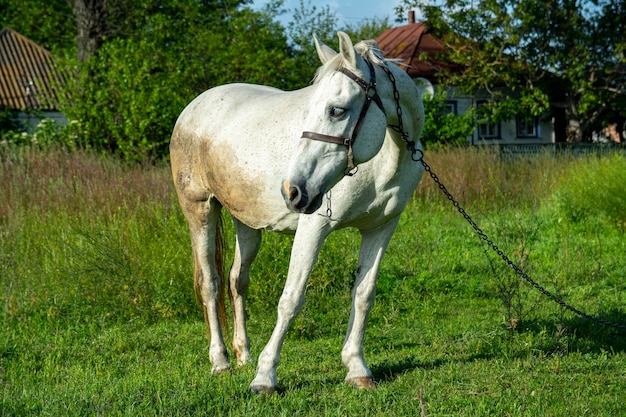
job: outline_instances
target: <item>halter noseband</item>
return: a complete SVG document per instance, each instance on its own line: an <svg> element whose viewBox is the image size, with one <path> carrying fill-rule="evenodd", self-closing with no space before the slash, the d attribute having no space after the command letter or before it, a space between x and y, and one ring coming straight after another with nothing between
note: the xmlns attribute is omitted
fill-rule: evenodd
<svg viewBox="0 0 626 417"><path fill-rule="evenodd" d="M365 116L372 101L374 101L383 113L385 113L381 99L376 90L376 80L374 67L370 62L366 60L370 74L370 82L368 83L348 69L344 67L339 68L337 71L342 73L357 83L365 92L365 99L358 119L349 137L332 136L308 131L303 132L302 137L309 139L347 146L348 150L348 162L346 175L353 175L350 171L356 167L353 155L352 147L364 121Z"/></svg>

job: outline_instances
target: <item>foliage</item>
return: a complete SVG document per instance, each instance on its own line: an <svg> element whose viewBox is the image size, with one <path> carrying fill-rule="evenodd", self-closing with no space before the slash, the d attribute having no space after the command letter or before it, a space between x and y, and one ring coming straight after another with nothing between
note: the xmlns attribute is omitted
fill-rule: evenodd
<svg viewBox="0 0 626 417"><path fill-rule="evenodd" d="M248 387L255 370L253 365L217 376L211 375L203 319L193 297L191 252L187 227L176 198L168 165L143 167L87 152L24 147L0 150L0 364L0 415L161 415L184 416L245 415L421 415L496 415L624 415L623 382L626 377L626 344L622 335L577 318L521 285L524 318L512 338L497 283L479 238L447 200L421 191L406 209L383 262L377 286L377 298L369 318L364 350L379 386L376 391L358 391L344 384L340 353L350 308L350 291L357 263L358 235L353 231L338 231L325 244L308 286L306 305L285 342L279 369L280 393L270 398L250 394ZM538 209L538 200L549 205L560 178L552 178L554 171L576 176L581 159L542 157L535 161L520 159L503 164L491 153L455 148L425 152L427 159L451 190L476 189L458 197L480 225L509 254L526 257L525 265L539 280L580 308L615 321L624 321L625 262L623 230L600 218L574 224L558 221L551 210ZM276 308L286 273L291 237L266 233L257 261L253 265L247 313L253 353L258 354L274 329ZM507 269L494 259L498 275ZM227 223L231 251L233 227ZM432 187L429 177L421 187Z"/></svg>
<svg viewBox="0 0 626 417"><path fill-rule="evenodd" d="M473 108L460 115L455 114L446 108L448 97L445 92L437 92L435 95L424 97L425 120L421 140L427 148L431 149L435 147L447 145L462 145L467 143L475 128L477 119Z"/></svg>
<svg viewBox="0 0 626 417"><path fill-rule="evenodd" d="M0 0L0 30L6 27L10 27L45 48L55 53L75 49L76 23L73 18L70 2L66 0Z"/></svg>
<svg viewBox="0 0 626 417"><path fill-rule="evenodd" d="M193 94L189 85L185 85L185 76L153 43L146 41L135 42L121 39L106 43L98 55L90 60L87 67L75 67L76 76L69 80L67 88L72 94L63 105L64 114L71 119L80 120L81 138L85 138L89 141L80 145L117 152L129 159L144 159L151 156L163 155L177 114ZM175 80L176 75L182 80Z"/></svg>
<svg viewBox="0 0 626 417"><path fill-rule="evenodd" d="M217 25L218 14L204 15L205 10L199 7L194 10L184 7L186 2L182 1L140 17L139 29L130 36L107 40L97 54L84 64L73 63L75 76L67 87L71 94L62 107L70 118L81 121L82 137L89 138L89 145L119 153L128 159L143 159L166 155L171 130L179 113L196 95L212 86L229 82L244 81L261 83L294 84L290 72L286 42L277 24L272 23L272 16L246 9L234 10Z"/></svg>
<svg viewBox="0 0 626 417"><path fill-rule="evenodd" d="M330 9L328 5L320 7L319 11L317 6L311 4L310 0L305 4L304 0L300 0L298 8L293 10L293 20L288 23L287 30L288 36L295 49L303 59L307 60L308 66L319 67L319 61L312 40L313 36L317 36L319 40L336 49L338 44L335 33L335 29L337 24L337 19Z"/></svg>
<svg viewBox="0 0 626 417"><path fill-rule="evenodd" d="M320 8L302 0L298 9L293 11L294 19L285 30L276 18L285 12L283 0L274 0L254 11L247 0L224 2L189 0L172 0L164 2L154 0L91 2L80 3L86 7L104 7L104 10L72 10L79 3L49 2L41 8L41 0L29 0L25 3L11 0L0 0L0 4L9 11L1 17L3 24L14 24L18 31L65 57L65 63L71 76L62 95L61 109L69 119L80 121L76 126L80 133L77 145L105 150L118 154L129 160L146 160L165 156L171 130L179 113L189 101L210 87L231 82L245 82L269 85L289 90L306 86L313 77L319 62L312 41L313 30L325 43L336 45L337 19L328 6ZM93 52L79 51L68 39L74 39L77 30L84 36L85 19L100 19L87 36L94 36ZM387 21L374 19L362 25L346 28L355 38L374 37L389 25ZM28 24L35 20L23 18L25 14L33 15L46 11L40 26ZM13 135L12 143L20 143L18 135ZM89 39L81 39L81 43L88 44Z"/></svg>
<svg viewBox="0 0 626 417"><path fill-rule="evenodd" d="M392 25L387 16L383 18L378 18L366 19L358 24L349 24L345 27L341 29L348 34L355 43L362 40L368 40L377 38L382 33L386 30L392 27Z"/></svg>
<svg viewBox="0 0 626 417"><path fill-rule="evenodd" d="M19 124L17 118L17 111L11 110L4 108L0 108L0 135L4 135L6 133L14 130L18 128Z"/></svg>
<svg viewBox="0 0 626 417"><path fill-rule="evenodd" d="M569 132L570 140L590 139L592 131L616 122L621 126L626 116L626 80L624 76L626 35L625 2L612 0L592 1L513 0L479 1L454 0L432 4L419 1L405 0L396 8L399 19L409 7L417 6L438 35L442 37L449 48L446 59L461 66L464 70L445 74L444 81L470 92L483 91L489 93L492 99L492 116L496 121L517 114L538 116L549 109L550 102L565 105L572 126L581 125Z"/></svg>
<svg viewBox="0 0 626 417"><path fill-rule="evenodd" d="M7 148L22 147L31 147L41 149L45 149L53 147L63 147L67 149L73 149L79 144L80 130L77 121L72 121L66 125L62 125L51 119L43 119L35 128L32 133L25 132L16 128L4 132L0 132L0 146Z"/></svg>
<svg viewBox="0 0 626 417"><path fill-rule="evenodd" d="M319 9L309 1L300 0L298 8L292 11L292 18L287 27L287 35L299 57L306 62L309 67L316 68L320 65L312 39L314 35L324 43L336 50L338 49L338 40L336 34L337 30L341 30L347 33L355 43L362 40L374 39L391 26L387 18L376 18L368 19L358 24L349 24L345 27L339 27L337 18L328 5L323 6Z"/></svg>

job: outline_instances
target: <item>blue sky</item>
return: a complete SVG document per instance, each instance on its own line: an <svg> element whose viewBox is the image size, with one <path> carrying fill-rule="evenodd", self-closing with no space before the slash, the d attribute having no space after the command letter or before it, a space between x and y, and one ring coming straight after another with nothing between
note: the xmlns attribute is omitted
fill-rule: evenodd
<svg viewBox="0 0 626 417"><path fill-rule="evenodd" d="M337 16L340 24L357 24L365 19L380 18L388 17L391 24L396 26L394 7L400 3L400 0L347 0L343 1L337 0L313 0L309 3L319 8L328 5ZM284 8L292 10L282 17L288 21L291 15L293 10L299 7L300 0L285 0ZM254 7L260 7L268 2L268 0L254 0ZM309 4L308 0L304 0L305 5Z"/></svg>

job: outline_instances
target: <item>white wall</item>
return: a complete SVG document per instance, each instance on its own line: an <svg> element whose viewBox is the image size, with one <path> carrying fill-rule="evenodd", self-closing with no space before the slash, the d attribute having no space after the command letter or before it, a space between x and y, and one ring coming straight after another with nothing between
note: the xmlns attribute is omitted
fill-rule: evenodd
<svg viewBox="0 0 626 417"><path fill-rule="evenodd" d="M502 122L497 125L492 126L491 132L495 133L495 137L484 137L481 133L481 127L477 128L470 140L472 144L542 144L555 142L554 125L553 115L547 113L533 120L530 125L533 127L534 134L524 134L523 121L515 118ZM488 96L471 96L463 95L458 89L447 87L446 89L450 103L456 103L457 114L463 114L471 108L480 105L480 102L486 100Z"/></svg>
<svg viewBox="0 0 626 417"><path fill-rule="evenodd" d="M36 130L37 126L42 120L47 119L51 119L57 123L62 126L67 125L67 120L63 113L59 112L41 112L36 114L20 113L19 112L18 119L19 122L29 134Z"/></svg>

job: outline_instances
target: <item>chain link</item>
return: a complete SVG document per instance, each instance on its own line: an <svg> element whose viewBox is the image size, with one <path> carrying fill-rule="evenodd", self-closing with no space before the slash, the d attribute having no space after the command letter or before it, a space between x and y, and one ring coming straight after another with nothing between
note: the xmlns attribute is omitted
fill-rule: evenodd
<svg viewBox="0 0 626 417"><path fill-rule="evenodd" d="M327 203L326 216L327 217L330 219L332 217L331 198L331 191L329 190L326 194Z"/></svg>
<svg viewBox="0 0 626 417"><path fill-rule="evenodd" d="M430 166L424 159L424 154L419 148L418 150L415 141L410 141L408 133L404 131L402 116L402 110L400 104L400 97L395 78L387 66L382 66L392 84L398 120L398 126L389 125L392 129L399 133L406 144L406 149L411 152L411 157L413 161L420 162L438 187L450 202L472 227L478 235L504 262L533 287L562 307L588 320L617 329L626 330L626 325L609 321L592 316L568 304L554 294L544 288L530 277L503 252L475 222L441 182L437 175L433 172Z"/></svg>
<svg viewBox="0 0 626 417"><path fill-rule="evenodd" d="M325 214L319 213L317 213L318 215L323 217L327 217L329 220L333 221L337 220L332 218L331 195L331 191L330 190L325 194L326 202L326 210Z"/></svg>

